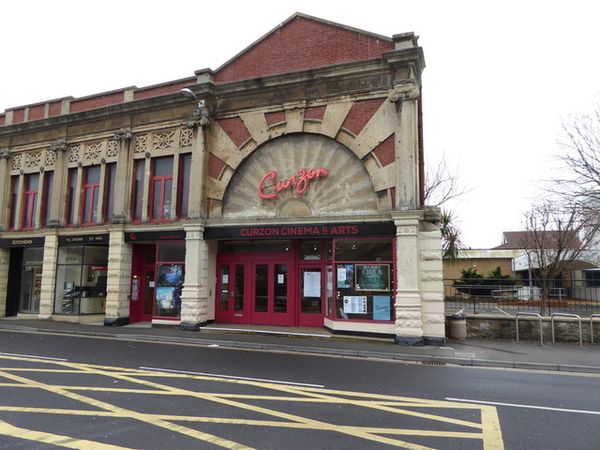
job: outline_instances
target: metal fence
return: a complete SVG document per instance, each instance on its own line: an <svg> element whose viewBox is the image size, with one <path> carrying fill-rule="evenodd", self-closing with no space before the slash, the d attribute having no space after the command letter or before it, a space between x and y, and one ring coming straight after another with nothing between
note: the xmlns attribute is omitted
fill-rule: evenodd
<svg viewBox="0 0 600 450"><path fill-rule="evenodd" d="M542 300L542 289L543 283L539 280L507 280L503 279L493 280L484 280L485 284L480 284L482 279L465 280L444 279L444 297L446 313L452 313L462 309L469 314L497 314L514 315L517 311L539 313ZM600 313L600 286L596 286L584 280L568 281L554 281L549 284L548 299L546 305L546 315L550 316L553 313L572 313L585 317Z"/></svg>

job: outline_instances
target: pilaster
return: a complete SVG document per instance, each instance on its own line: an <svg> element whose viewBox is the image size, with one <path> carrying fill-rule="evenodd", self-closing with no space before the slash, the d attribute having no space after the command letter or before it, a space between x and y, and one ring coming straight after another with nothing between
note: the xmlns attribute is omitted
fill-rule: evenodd
<svg viewBox="0 0 600 450"><path fill-rule="evenodd" d="M45 233L45 237L42 268L42 279L40 299L39 319L48 319L53 315L54 307L54 300L56 288L56 275L58 255L59 248L58 243L58 236L56 230L51 229Z"/></svg>
<svg viewBox="0 0 600 450"><path fill-rule="evenodd" d="M62 226L66 214L65 207L66 209L65 193L67 190L67 178L68 173L66 153L68 146L65 139L61 139L51 144L49 151L55 152L55 159L53 185L51 194L50 211L49 218L47 226L52 227L58 227Z"/></svg>
<svg viewBox="0 0 600 450"><path fill-rule="evenodd" d="M403 210L414 210L418 208L419 190L419 164L418 157L419 153L418 108L419 87L416 79L398 81L389 95L388 100L396 104L397 114L395 134L395 158L397 170L396 175L396 192L394 209Z"/></svg>
<svg viewBox="0 0 600 450"><path fill-rule="evenodd" d="M181 322L180 327L184 329L193 330L206 323L208 316L209 289L208 288L208 247L207 242L203 238L204 226L195 224L195 225L184 226L186 233L185 281L181 297Z"/></svg>
<svg viewBox="0 0 600 450"><path fill-rule="evenodd" d="M122 226L118 226L111 229L109 236L109 246L107 280L107 289L104 325L111 326L123 325L129 323L129 300L131 273L132 257L132 246L125 242L124 230Z"/></svg>
<svg viewBox="0 0 600 450"><path fill-rule="evenodd" d="M395 305L396 318L395 323L396 332L395 343L402 345L424 345L423 333L422 304L420 286L419 224L421 216L419 212L412 211L407 213L394 213L393 217L396 228L396 282Z"/></svg>
<svg viewBox="0 0 600 450"><path fill-rule="evenodd" d="M124 128L114 133L114 138L118 143L118 153L116 169L115 187L119 186L120 196L115 191L113 207L113 214L112 223L127 223L131 220L130 201L130 197L129 193L131 188L132 176L132 162L130 156L130 146L132 135L130 128Z"/></svg>
<svg viewBox="0 0 600 450"><path fill-rule="evenodd" d="M206 146L206 130L210 125L210 121L208 117L208 111L205 106L197 109L191 119L187 122L187 126L193 130L193 140L190 173L190 183L188 207L188 215L190 219L198 219L205 217L206 205L206 192L205 187L207 178L208 156L208 152Z"/></svg>
<svg viewBox="0 0 600 450"><path fill-rule="evenodd" d="M0 230L5 230L9 228L8 224L10 201L10 171L9 164L10 152L9 148L1 148L0 151ZM0 292L4 292L1 288Z"/></svg>
<svg viewBox="0 0 600 450"><path fill-rule="evenodd" d="M6 313L6 308L7 290L9 274L10 249L1 248L0 251L0 318L5 317Z"/></svg>

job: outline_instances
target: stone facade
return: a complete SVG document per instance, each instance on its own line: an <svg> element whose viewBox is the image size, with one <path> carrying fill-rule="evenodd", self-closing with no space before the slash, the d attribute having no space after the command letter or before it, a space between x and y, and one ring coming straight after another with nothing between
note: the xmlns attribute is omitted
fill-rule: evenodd
<svg viewBox="0 0 600 450"><path fill-rule="evenodd" d="M217 242L205 239L209 230L216 227L274 224L338 224L389 223L395 227L394 321L387 323L332 323L330 327L353 332L393 334L399 344L443 343L444 335L439 213L423 207L423 163L421 94L420 79L424 64L423 54L412 32L388 38L298 14L216 70L197 70L196 76L143 89L131 88L79 99L68 99L14 109L5 113L0 131L0 148L7 148L9 157L0 159L0 169L7 179L0 191L2 238L18 236L27 174L39 174L41 185L50 172L54 175L51 195L38 202L31 234L45 238L40 318L53 317L59 239L77 235L109 235L104 324L117 326L129 320L135 234L185 231L185 283L181 292L180 318L172 322L193 330L215 319ZM313 182L305 197L282 191L278 204L268 204L256 196L256 184L264 171L274 167L283 172L289 166L308 169L329 166L328 184ZM162 157L173 162L168 214L159 221L152 219L154 163ZM100 167L99 191L105 193L114 181L115 196L111 207L105 195L99 195L98 216L92 224L83 215L83 187L90 167ZM310 43L321 35L314 30L328 31L330 39L327 46ZM193 105L178 92L185 86L195 99ZM190 156L190 174L184 176L183 158ZM135 187L138 174L144 185ZM73 185L73 198L65 202ZM137 166L145 169L136 175Z"/></svg>

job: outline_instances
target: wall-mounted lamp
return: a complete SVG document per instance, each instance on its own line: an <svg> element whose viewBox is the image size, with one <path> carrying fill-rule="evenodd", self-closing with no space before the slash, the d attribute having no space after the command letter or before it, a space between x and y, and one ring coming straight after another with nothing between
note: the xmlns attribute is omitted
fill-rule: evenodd
<svg viewBox="0 0 600 450"><path fill-rule="evenodd" d="M184 88L180 90L181 94L187 98L196 102L197 103L197 107L192 117L188 122L188 127L195 127L199 125L202 127L208 126L210 124L209 113L205 105L205 99L199 99L197 95L189 88Z"/></svg>
<svg viewBox="0 0 600 450"><path fill-rule="evenodd" d="M198 97L191 89L187 88L180 89L180 93L187 98L188 98L197 102L197 108L201 108L205 107L205 102L203 99L199 99Z"/></svg>

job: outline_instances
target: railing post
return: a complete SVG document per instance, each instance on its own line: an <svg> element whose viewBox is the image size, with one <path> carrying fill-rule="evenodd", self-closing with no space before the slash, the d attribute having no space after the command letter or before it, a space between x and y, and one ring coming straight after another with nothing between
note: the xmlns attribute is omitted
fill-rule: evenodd
<svg viewBox="0 0 600 450"><path fill-rule="evenodd" d="M540 344L542 347L543 345L543 328L542 319L541 315L536 313L522 312L517 312L515 316L516 320L516 334L517 344L519 341L519 330L518 321L519 315L528 316L533 316L538 318L539 322Z"/></svg>
<svg viewBox="0 0 600 450"><path fill-rule="evenodd" d="M594 342L594 333L593 324L593 320L595 317L600 318L600 314L591 314L590 317L590 337L592 345Z"/></svg>
<svg viewBox="0 0 600 450"><path fill-rule="evenodd" d="M580 348L584 347L583 346L582 331L582 323L580 315L565 313L552 313L551 316L552 336L552 340L554 344L555 342L554 323L554 318L555 316L566 317L572 317L577 319L578 320L579 332L579 338Z"/></svg>

